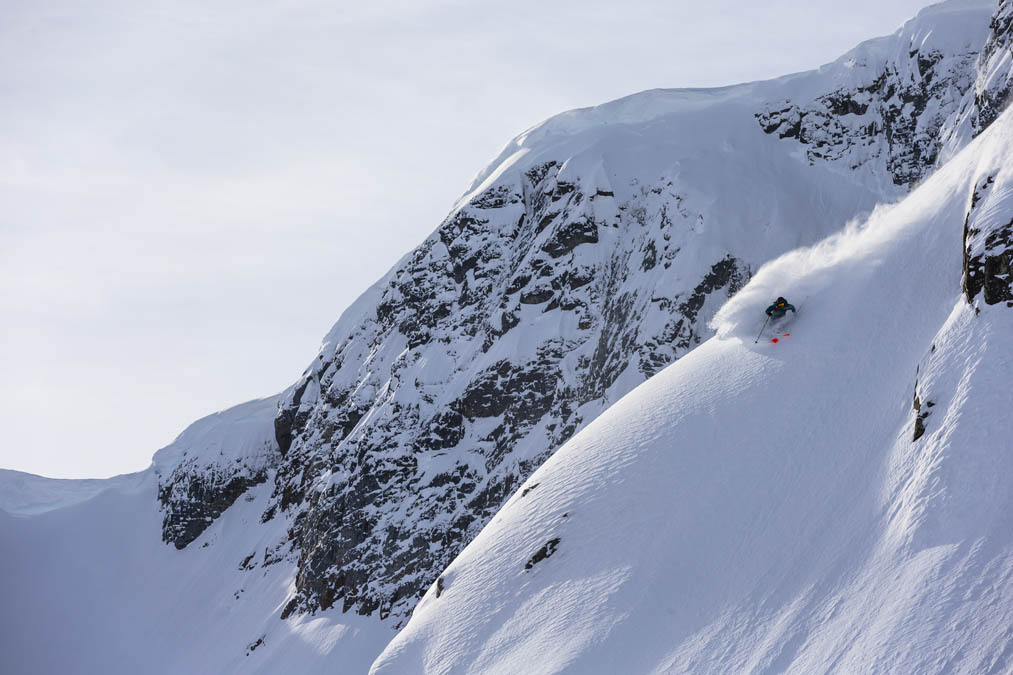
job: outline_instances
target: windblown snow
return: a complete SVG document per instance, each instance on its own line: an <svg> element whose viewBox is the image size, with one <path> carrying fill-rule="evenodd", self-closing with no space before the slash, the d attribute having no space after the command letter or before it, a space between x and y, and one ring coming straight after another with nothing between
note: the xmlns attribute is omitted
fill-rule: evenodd
<svg viewBox="0 0 1013 675"><path fill-rule="evenodd" d="M1009 404L1013 310L1013 119L1005 112L1013 80L1013 0L951 0L926 9L891 36L870 40L819 70L719 89L655 90L556 116L522 133L476 178L441 226L345 311L302 376L279 395L245 403L193 423L141 473L100 481L60 481L0 470L0 671L29 675L147 673L783 673L1013 673L1013 536ZM766 304L783 294L799 309L792 323L758 337Z"/></svg>

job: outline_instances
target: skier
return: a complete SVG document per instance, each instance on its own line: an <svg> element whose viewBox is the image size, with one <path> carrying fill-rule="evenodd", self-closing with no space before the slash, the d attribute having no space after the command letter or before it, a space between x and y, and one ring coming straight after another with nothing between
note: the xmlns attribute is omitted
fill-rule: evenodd
<svg viewBox="0 0 1013 675"><path fill-rule="evenodd" d="M790 309L793 313L797 313L795 307L789 303L787 301L784 297L778 297L777 300L766 309L766 313L772 320L777 320L785 316L786 312Z"/></svg>

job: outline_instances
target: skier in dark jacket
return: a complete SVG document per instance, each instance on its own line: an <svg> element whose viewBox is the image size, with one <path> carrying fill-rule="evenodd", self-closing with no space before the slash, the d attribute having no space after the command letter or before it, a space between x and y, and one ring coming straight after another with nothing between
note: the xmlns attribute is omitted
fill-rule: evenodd
<svg viewBox="0 0 1013 675"><path fill-rule="evenodd" d="M778 297L777 300L766 309L766 314L772 319L777 320L784 316L788 310L792 311L794 314L796 311L795 307L789 303L787 301L784 297Z"/></svg>

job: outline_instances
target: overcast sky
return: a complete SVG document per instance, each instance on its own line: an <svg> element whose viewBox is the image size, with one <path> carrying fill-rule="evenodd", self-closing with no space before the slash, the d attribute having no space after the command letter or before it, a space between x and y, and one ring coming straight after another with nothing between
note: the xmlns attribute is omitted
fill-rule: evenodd
<svg viewBox="0 0 1013 675"><path fill-rule="evenodd" d="M144 469L153 454L199 416L286 388L310 362L323 335L347 305L437 225L474 176L512 136L558 111L592 105L648 88L724 85L805 70L832 60L862 40L891 32L928 2L924 0L793 0L461 1L368 2L261 1L5 0L0 5L0 452L0 466L56 477L99 477Z"/></svg>

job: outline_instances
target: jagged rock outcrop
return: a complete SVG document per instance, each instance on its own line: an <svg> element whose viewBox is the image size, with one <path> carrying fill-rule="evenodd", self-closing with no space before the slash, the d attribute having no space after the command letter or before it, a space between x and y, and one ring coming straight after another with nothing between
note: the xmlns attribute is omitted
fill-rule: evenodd
<svg viewBox="0 0 1013 675"><path fill-rule="evenodd" d="M1010 273L1013 265L1013 221L1007 222L1001 218L997 220L994 212L984 207L989 201L995 178L992 174L978 183L971 200L971 205L964 222L964 291L968 302L972 304L980 292L987 304L992 305L1005 302L1008 307L1013 307L1013 278Z"/></svg>
<svg viewBox="0 0 1013 675"><path fill-rule="evenodd" d="M200 466L193 460L185 462L175 469L167 482L160 486L158 497L164 512L162 532L163 540L171 543L178 549L183 549L195 539L248 489L267 480L267 469L254 469L245 465L238 472L230 467Z"/></svg>
<svg viewBox="0 0 1013 675"><path fill-rule="evenodd" d="M787 100L771 105L755 115L764 132L782 139L794 139L803 146L808 162L839 162L851 170L869 164L874 171L884 171L896 185L911 186L925 176L935 165L952 121L965 108L965 96L975 87L978 61L986 26L980 26L981 37L969 34L966 41L954 46L951 33L938 30L949 18L945 6L925 11L937 13L936 19L910 23L895 40L873 40L852 51L845 62L849 70L838 87L807 100Z"/></svg>
<svg viewBox="0 0 1013 675"><path fill-rule="evenodd" d="M979 59L978 76L974 90L974 104L971 115L972 134L977 135L991 124L1008 105L1010 96L1012 71L1010 65L1013 54L1013 3L1009 0L999 0L998 10L990 22L990 35L983 48Z"/></svg>
<svg viewBox="0 0 1013 675"><path fill-rule="evenodd" d="M279 396L246 403L199 420L186 429L173 443L157 453L154 458L154 468L159 476L158 497L163 515L162 540L182 550L200 536L208 526L251 487L267 481L280 455L273 433L272 421L277 411Z"/></svg>

